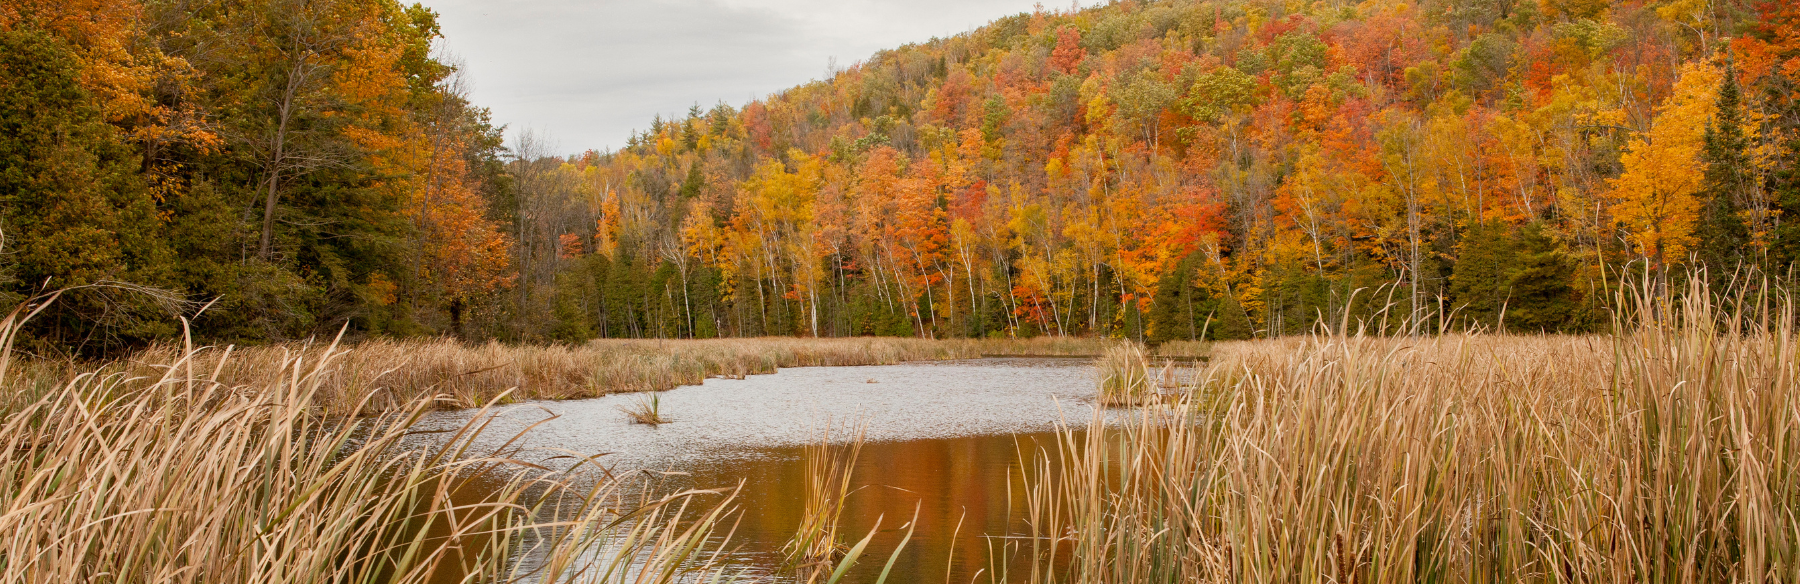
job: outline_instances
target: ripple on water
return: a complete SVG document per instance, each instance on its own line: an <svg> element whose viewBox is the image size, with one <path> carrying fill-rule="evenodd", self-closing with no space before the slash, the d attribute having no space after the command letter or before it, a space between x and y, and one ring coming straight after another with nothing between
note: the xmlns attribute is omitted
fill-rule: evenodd
<svg viewBox="0 0 1800 584"><path fill-rule="evenodd" d="M538 421L519 443L526 459L538 458L549 465L571 464L551 457L561 452L585 455L609 453L600 460L617 470L671 471L664 488L717 487L741 484L728 563L773 578L782 546L798 526L807 471L800 446L817 441L828 422L838 428L831 436L835 442L849 439L845 424L863 423L868 441L855 471L855 489L842 520L845 533L860 534L882 526L870 549L873 557L886 557L898 544L897 518L918 517L918 536L897 556L895 584L969 580L992 566L986 555L995 541L986 536L1022 533L1023 508L1011 490L1021 471L1020 452L1048 446L1059 421L1083 427L1094 414L1095 372L1089 360L1032 358L921 362L887 366L793 368L743 379L717 379L660 393L661 411L674 422L655 427L632 424L618 408L636 403L648 394L623 394L588 400L525 403L506 407L483 439L496 446ZM460 427L473 412L440 412L423 421L428 430ZM871 582L881 564L873 561L850 572L849 582Z"/></svg>
<svg viewBox="0 0 1800 584"><path fill-rule="evenodd" d="M1061 420L1084 425L1093 414L1094 370L1088 360L1029 358L919 362L882 366L792 368L742 379L708 379L704 384L660 392L660 411L673 422L654 427L630 423L621 409L646 398L648 394L620 394L587 400L529 402L506 407L484 437L494 443L508 439L532 424L542 422L521 441L523 448L569 451L585 455L606 453L604 460L622 469L662 469L767 456L766 450L815 442L828 422L838 427L833 440L848 439L845 424L862 423L870 442L908 441L1049 431ZM422 422L423 429L448 429L462 425L472 411L434 413Z"/></svg>

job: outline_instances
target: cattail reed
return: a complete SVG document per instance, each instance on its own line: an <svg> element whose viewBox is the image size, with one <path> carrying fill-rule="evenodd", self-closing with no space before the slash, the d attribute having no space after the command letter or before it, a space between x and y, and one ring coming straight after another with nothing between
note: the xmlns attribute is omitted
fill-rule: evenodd
<svg viewBox="0 0 1800 584"><path fill-rule="evenodd" d="M1657 296L1646 283L1622 296L1615 335L1590 337L1474 335L1387 338L1329 333L1270 341L1217 344L1213 363L1189 382L1183 408L1141 408L1127 424L1108 427L1099 416L1083 431L1065 430L1060 446L1045 453L1024 485L1042 561L1034 581L1094 583L1197 582L1800 582L1800 347L1796 347L1796 310L1787 294L1717 296L1697 282L1678 296Z"/></svg>

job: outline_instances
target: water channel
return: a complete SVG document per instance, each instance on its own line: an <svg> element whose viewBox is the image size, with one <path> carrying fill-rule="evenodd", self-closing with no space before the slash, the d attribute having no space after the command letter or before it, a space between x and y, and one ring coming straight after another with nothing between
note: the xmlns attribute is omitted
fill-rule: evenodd
<svg viewBox="0 0 1800 584"><path fill-rule="evenodd" d="M847 581L872 582L903 533L898 528L918 512L917 531L896 562L890 584L987 581L1004 567L1006 536L1023 534L1023 504L1017 492L1022 457L1041 447L1051 448L1059 421L1080 427L1093 417L1094 371L1089 360L1033 358L919 362L888 366L795 368L742 379L717 379L660 393L660 409L672 422L655 427L631 423L621 409L646 398L643 394L621 394L588 400L526 403L507 407L486 435L493 440L507 439L533 423L521 446L553 466L565 453L599 454L616 472L657 471L666 488L743 486L738 499L739 519L725 560L764 581L780 579L781 549L799 526L807 476L802 446L819 440L829 424L833 441L848 439L847 425L862 425L867 440L854 471L855 492L849 497L842 527L852 541L881 525L868 555ZM425 420L426 429L459 426L471 414L451 411Z"/></svg>

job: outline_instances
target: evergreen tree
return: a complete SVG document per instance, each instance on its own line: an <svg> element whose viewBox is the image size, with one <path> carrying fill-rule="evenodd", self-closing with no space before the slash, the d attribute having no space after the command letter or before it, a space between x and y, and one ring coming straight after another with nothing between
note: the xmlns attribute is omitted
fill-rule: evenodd
<svg viewBox="0 0 1800 584"><path fill-rule="evenodd" d="M612 300L608 295L613 262L605 255L596 253L585 258L586 284L592 291L592 300L587 309L594 334L601 337L611 337L612 316L608 311L609 302Z"/></svg>
<svg viewBox="0 0 1800 584"><path fill-rule="evenodd" d="M720 315L719 298L720 271L711 267L703 266L695 269L691 276L690 293L692 328L694 338L715 338L720 336L719 315Z"/></svg>
<svg viewBox="0 0 1800 584"><path fill-rule="evenodd" d="M1779 170L1775 172L1769 185L1770 199L1777 212L1776 222L1769 252L1770 270L1777 276L1789 276L1795 263L1800 260L1800 138L1789 142Z"/></svg>
<svg viewBox="0 0 1800 584"><path fill-rule="evenodd" d="M14 300L42 289L81 286L109 280L153 285L164 284L174 264L160 235L155 201L145 187L132 152L105 121L93 96L80 84L81 64L74 50L60 39L34 29L0 31L0 230L4 230L0 268L10 277L9 294ZM146 315L142 297L84 290L66 297L36 322L40 331L64 341L64 350L89 341L99 331L106 347L174 332L164 314L160 327ZM94 322L103 316L116 327L98 330ZM131 317L119 322L120 308Z"/></svg>
<svg viewBox="0 0 1800 584"><path fill-rule="evenodd" d="M549 335L556 340L571 343L582 343L594 337L589 312L585 307L587 299L584 294L586 286L580 269L564 271L557 275L553 310L554 324Z"/></svg>
<svg viewBox="0 0 1800 584"><path fill-rule="evenodd" d="M1254 334L1248 313L1237 299L1235 294L1228 293L1223 299L1218 309L1216 319L1209 331L1209 337L1213 340L1238 340L1251 338Z"/></svg>
<svg viewBox="0 0 1800 584"><path fill-rule="evenodd" d="M1450 278L1451 305L1460 317L1462 323L1469 326L1495 327L1499 324L1501 312L1510 300L1510 283L1516 254L1510 230L1503 222L1478 222L1469 226L1458 246L1458 257Z"/></svg>
<svg viewBox="0 0 1800 584"><path fill-rule="evenodd" d="M1522 229L1519 238L1517 262L1518 267L1509 280L1511 296L1504 322L1507 329L1525 332L1561 332L1569 326L1578 304L1571 283L1576 266L1561 249L1557 241L1544 231L1541 225L1533 223Z"/></svg>
<svg viewBox="0 0 1800 584"><path fill-rule="evenodd" d="M700 163L697 161L690 164L689 170L685 179L680 189L680 193L683 198L693 198L701 194L704 184L704 176L700 167Z"/></svg>
<svg viewBox="0 0 1800 584"><path fill-rule="evenodd" d="M1195 285L1194 276L1202 256L1196 252L1189 255L1162 276L1148 314L1150 329L1149 341L1160 344L1172 340L1200 340L1213 333L1208 325L1210 317L1215 317L1218 303L1203 289Z"/></svg>
<svg viewBox="0 0 1800 584"><path fill-rule="evenodd" d="M1149 313L1150 329L1149 340L1153 345L1176 339L1192 339L1197 336L1192 330L1192 321L1183 318L1184 314L1185 289L1190 286L1189 275L1190 261L1186 258L1160 276Z"/></svg>
<svg viewBox="0 0 1800 584"><path fill-rule="evenodd" d="M664 260L651 276L646 290L648 331L647 336L659 338L682 338L688 336L685 329L680 300L681 290L681 279L674 263Z"/></svg>
<svg viewBox="0 0 1800 584"><path fill-rule="evenodd" d="M1703 184L1701 194L1703 207L1696 230L1699 259L1708 271L1715 289L1721 289L1734 271L1748 258L1743 252L1749 240L1748 231L1740 214L1741 200L1747 199L1754 182L1751 165L1748 157L1749 141L1742 129L1742 111L1740 91L1736 82L1735 68L1728 65L1718 92L1715 117L1706 127L1703 142L1702 160L1705 165Z"/></svg>
<svg viewBox="0 0 1800 584"><path fill-rule="evenodd" d="M608 270L604 296L610 338L638 338L644 334L639 317L644 300L642 280L633 257L626 253L620 253Z"/></svg>

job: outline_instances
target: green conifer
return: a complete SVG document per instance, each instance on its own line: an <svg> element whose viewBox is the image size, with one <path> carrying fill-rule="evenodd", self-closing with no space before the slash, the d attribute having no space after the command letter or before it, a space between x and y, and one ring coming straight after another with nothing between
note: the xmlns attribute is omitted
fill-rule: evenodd
<svg viewBox="0 0 1800 584"><path fill-rule="evenodd" d="M1706 165L1701 193L1703 208L1695 231L1699 241L1698 256L1718 289L1747 258L1744 251L1750 238L1740 212L1740 201L1746 199L1754 181L1748 154L1749 142L1742 129L1741 96L1735 78L1735 69L1729 63L1717 97L1715 117L1706 127L1702 160Z"/></svg>
<svg viewBox="0 0 1800 584"><path fill-rule="evenodd" d="M1571 283L1575 272L1575 265L1562 250L1556 240L1544 231L1542 225L1533 223L1520 230L1516 268L1509 281L1511 291L1504 322L1506 329L1522 332L1561 332L1569 325L1575 313L1577 303Z"/></svg>
<svg viewBox="0 0 1800 584"><path fill-rule="evenodd" d="M1497 221L1475 223L1469 226L1458 246L1458 255L1450 280L1451 304L1463 325L1493 328L1498 326L1502 309L1508 303L1510 291L1509 285L1516 258L1515 244L1508 226Z"/></svg>
<svg viewBox="0 0 1800 584"><path fill-rule="evenodd" d="M1148 316L1150 328L1149 339L1153 345L1177 339L1192 340L1199 338L1200 327L1192 315L1193 287L1191 278L1194 266L1193 255L1191 254L1165 272L1158 281L1156 292L1151 304Z"/></svg>
<svg viewBox="0 0 1800 584"><path fill-rule="evenodd" d="M1769 186L1770 199L1777 213L1769 254L1771 272L1778 276L1789 276L1794 264L1800 260L1800 138L1789 142L1779 170L1772 176Z"/></svg>

